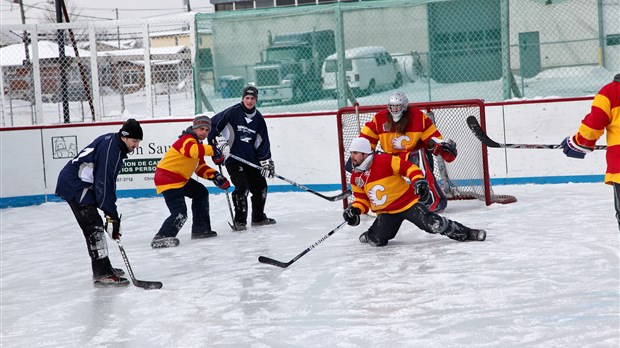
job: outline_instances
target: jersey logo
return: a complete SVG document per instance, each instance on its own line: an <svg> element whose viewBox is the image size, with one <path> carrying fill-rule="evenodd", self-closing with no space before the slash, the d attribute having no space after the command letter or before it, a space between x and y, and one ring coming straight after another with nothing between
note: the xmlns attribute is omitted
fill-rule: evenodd
<svg viewBox="0 0 620 348"><path fill-rule="evenodd" d="M372 205L376 207L382 206L382 205L386 203L387 199L387 194L385 193L385 189L383 185L378 184L374 186L369 190L367 194Z"/></svg>
<svg viewBox="0 0 620 348"><path fill-rule="evenodd" d="M393 148L397 150L401 150L406 149L407 143L410 143L411 141L410 137L406 135L402 135L392 139L391 143Z"/></svg>
<svg viewBox="0 0 620 348"><path fill-rule="evenodd" d="M239 139L243 142L249 143L251 140L251 138L249 137L243 137L243 136Z"/></svg>

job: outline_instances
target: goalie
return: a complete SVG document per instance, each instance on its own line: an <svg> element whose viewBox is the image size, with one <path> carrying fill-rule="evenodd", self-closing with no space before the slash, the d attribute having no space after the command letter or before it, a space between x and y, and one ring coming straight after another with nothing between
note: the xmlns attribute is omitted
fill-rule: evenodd
<svg viewBox="0 0 620 348"><path fill-rule="evenodd" d="M368 139L374 152L378 144L387 153L413 163L419 167L429 184L430 191L427 200L423 202L432 212L441 212L447 207L447 199L433 173L434 165L434 156L440 156L447 162L453 162L457 155L456 143L452 140L444 140L441 134L431 119L418 108L408 108L408 100L403 92L398 91L389 98L387 108L374 115L373 119L365 124L361 131L360 137Z"/></svg>

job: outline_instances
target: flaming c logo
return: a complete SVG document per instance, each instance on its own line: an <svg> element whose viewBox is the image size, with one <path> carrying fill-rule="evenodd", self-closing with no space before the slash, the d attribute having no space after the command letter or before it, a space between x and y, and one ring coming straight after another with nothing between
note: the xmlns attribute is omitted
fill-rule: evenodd
<svg viewBox="0 0 620 348"><path fill-rule="evenodd" d="M393 139L392 138L391 144L393 148L397 150L401 150L406 149L406 145L411 142L411 140L409 136L405 135L401 135L397 137Z"/></svg>
<svg viewBox="0 0 620 348"><path fill-rule="evenodd" d="M368 192L368 196L370 201L373 206L378 207L386 203L387 199L387 194L383 191L385 191L385 188L381 185L374 185Z"/></svg>

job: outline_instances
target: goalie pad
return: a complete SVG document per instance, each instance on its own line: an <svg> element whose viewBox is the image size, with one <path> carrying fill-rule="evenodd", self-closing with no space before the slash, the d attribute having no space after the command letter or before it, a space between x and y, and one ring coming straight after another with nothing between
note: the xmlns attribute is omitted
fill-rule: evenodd
<svg viewBox="0 0 620 348"><path fill-rule="evenodd" d="M431 152L423 149L410 153L408 160L419 167L429 184L430 193L425 201L419 201L423 204L428 207L430 211L439 213L447 207L447 199L433 173L434 167L434 159Z"/></svg>

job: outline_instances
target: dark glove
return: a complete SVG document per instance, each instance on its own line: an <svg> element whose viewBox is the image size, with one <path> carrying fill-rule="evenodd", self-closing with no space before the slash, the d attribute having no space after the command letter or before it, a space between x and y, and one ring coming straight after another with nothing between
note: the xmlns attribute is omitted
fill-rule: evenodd
<svg viewBox="0 0 620 348"><path fill-rule="evenodd" d="M453 140L449 139L448 140L444 140L437 138L433 138L428 141L428 148L432 151L433 155L437 156L441 156L445 161L450 163L456 158L457 154L456 144Z"/></svg>
<svg viewBox="0 0 620 348"><path fill-rule="evenodd" d="M217 172L216 171L212 180L215 185L219 188L223 190L225 190L229 188L230 187L230 183L227 178L222 175L221 173Z"/></svg>
<svg viewBox="0 0 620 348"><path fill-rule="evenodd" d="M121 236L120 227L120 217L116 218L111 217L106 215L105 220L104 227L105 231L109 234L111 238L115 240L119 240Z"/></svg>
<svg viewBox="0 0 620 348"><path fill-rule="evenodd" d="M585 155L593 151L592 149L578 145L575 141L574 137L569 136L560 143L563 148L563 152L566 156L574 158L583 159Z"/></svg>
<svg viewBox="0 0 620 348"><path fill-rule="evenodd" d="M260 160L260 164L262 168L261 171L261 175L268 178L273 178L275 174L275 167L274 162L270 159Z"/></svg>
<svg viewBox="0 0 620 348"><path fill-rule="evenodd" d="M415 194L419 196L419 201L423 203L427 201L429 197L430 191L429 184L427 180L425 179L419 179L413 184Z"/></svg>
<svg viewBox="0 0 620 348"><path fill-rule="evenodd" d="M343 213L343 217L346 222L351 226L356 226L360 224L360 216L361 212L359 208L356 208L352 206L349 206Z"/></svg>
<svg viewBox="0 0 620 348"><path fill-rule="evenodd" d="M213 153L212 160L216 165L222 165L226 158L222 151L215 145L211 145L213 149Z"/></svg>

